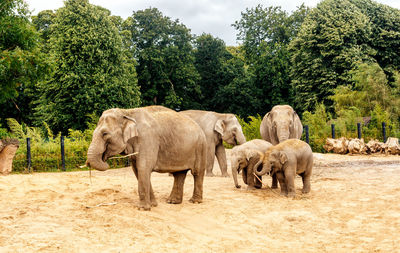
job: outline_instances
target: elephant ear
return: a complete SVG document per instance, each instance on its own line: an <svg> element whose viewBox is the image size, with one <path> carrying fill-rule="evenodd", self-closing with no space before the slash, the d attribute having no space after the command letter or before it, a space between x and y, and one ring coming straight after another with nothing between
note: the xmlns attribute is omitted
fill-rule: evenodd
<svg viewBox="0 0 400 253"><path fill-rule="evenodd" d="M136 120L130 117L126 116L124 116L125 120L126 118L127 120L124 127L123 132L123 138L125 143L130 139L136 136L138 136L138 134Z"/></svg>
<svg viewBox="0 0 400 253"><path fill-rule="evenodd" d="M223 132L224 132L225 125L223 121L224 120L218 120L215 125L214 128L214 130L223 136Z"/></svg>
<svg viewBox="0 0 400 253"><path fill-rule="evenodd" d="M246 150L246 158L249 162L248 165L248 169L252 171L253 173L262 163L263 154L261 152L254 150L249 149L251 150Z"/></svg>
<svg viewBox="0 0 400 253"><path fill-rule="evenodd" d="M282 165L286 163L288 160L288 158L286 154L287 153L281 152L279 154L279 160Z"/></svg>

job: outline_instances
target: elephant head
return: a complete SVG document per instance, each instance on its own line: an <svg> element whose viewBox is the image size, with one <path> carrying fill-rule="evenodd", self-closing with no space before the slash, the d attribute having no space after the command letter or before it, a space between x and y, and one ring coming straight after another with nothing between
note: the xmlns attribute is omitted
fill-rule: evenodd
<svg viewBox="0 0 400 253"><path fill-rule="evenodd" d="M247 183L247 172L248 170L251 174L255 169L256 164L261 165L261 163L263 159L263 155L260 151L249 149L245 149L247 150L234 150L232 153L231 160L231 164L232 174L236 188L242 187L238 184L237 175L242 169L243 180L246 185Z"/></svg>
<svg viewBox="0 0 400 253"><path fill-rule="evenodd" d="M257 166L255 170L256 175L261 176L267 174L271 174L271 175L281 170L283 166L288 160L287 154L283 151L278 151L274 150L272 151L268 151L264 154L264 158L262 162L262 167L259 167L258 163L256 166Z"/></svg>
<svg viewBox="0 0 400 253"><path fill-rule="evenodd" d="M236 117L232 114L228 114L228 116L223 119L221 119L217 120L214 129L217 133L219 133L224 141L231 145L238 145L242 144L246 142L246 139L244 135L240 124Z"/></svg>
<svg viewBox="0 0 400 253"><path fill-rule="evenodd" d="M269 130L270 140L266 139L275 145L284 141L288 139L293 138L300 139L303 129L300 119L296 113L291 106L287 105L278 105L274 106L270 112L266 114L265 118L266 120L266 126Z"/></svg>
<svg viewBox="0 0 400 253"><path fill-rule="evenodd" d="M126 151L128 153L133 151L132 146L128 145L128 140L138 135L136 121L132 118L123 114L121 109L111 109L104 112L100 118L96 128L93 133L92 141L88 149L86 164L94 169L102 171L107 170L109 166L106 162L108 158Z"/></svg>

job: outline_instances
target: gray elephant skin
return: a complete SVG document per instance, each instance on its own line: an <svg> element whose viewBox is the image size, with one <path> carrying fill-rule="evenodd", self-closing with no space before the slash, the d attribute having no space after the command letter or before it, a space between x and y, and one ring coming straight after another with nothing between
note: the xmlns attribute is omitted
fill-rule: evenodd
<svg viewBox="0 0 400 253"><path fill-rule="evenodd" d="M302 193L310 193L310 180L312 172L313 162L313 155L311 147L306 142L296 139L289 139L278 144L268 149L264 154L261 171L258 163L255 166L255 172L259 177L268 173L272 174L276 174L278 180L281 187L281 194L291 197L295 197L295 186L294 184L296 173L302 177L303 185Z"/></svg>
<svg viewBox="0 0 400 253"><path fill-rule="evenodd" d="M174 182L172 190L166 202L175 204L182 203L184 180L189 169L194 176L194 192L190 201L194 203L202 203L203 183L205 169L206 141L204 133L200 127L192 120L170 109L160 106L150 106L141 108L129 109L111 109L104 111L93 134L92 141L88 150L88 158L86 164L95 169L103 171L108 169L107 159L118 154L135 154L131 159L133 171L138 180L139 210L148 210L157 205L150 179L151 172L172 173L174 177Z"/></svg>
<svg viewBox="0 0 400 253"><path fill-rule="evenodd" d="M206 176L214 176L212 171L214 163L214 158L216 155L221 172L223 177L229 177L227 170L227 162L225 149L223 145L223 141L231 145L236 145L245 143L246 139L242 131L242 128L234 114L218 113L210 111L194 110L188 110L180 112L180 113L191 118L202 128L205 134L207 144L206 167Z"/></svg>
<svg viewBox="0 0 400 253"><path fill-rule="evenodd" d="M275 145L279 144L279 143L288 139L300 139L303 131L303 127L299 117L292 107L288 105L277 105L272 108L272 110L265 115L260 125L260 132L262 139L263 139Z"/></svg>
<svg viewBox="0 0 400 253"><path fill-rule="evenodd" d="M274 145L264 140L258 139L254 139L243 144L233 147L231 151L231 167L232 175L236 189L241 187L238 183L237 176L241 170L244 183L248 185L247 189L251 190L257 188L261 188L262 184L254 177L254 165L263 160L264 153L271 147Z"/></svg>
<svg viewBox="0 0 400 253"><path fill-rule="evenodd" d="M263 139L275 145L279 144L279 143L288 139L300 139L302 134L303 128L301 121L299 117L292 107L288 105L276 105L264 116L262 121L260 125L260 132L262 139ZM273 175L272 185L271 188L277 188L277 180L276 175Z"/></svg>

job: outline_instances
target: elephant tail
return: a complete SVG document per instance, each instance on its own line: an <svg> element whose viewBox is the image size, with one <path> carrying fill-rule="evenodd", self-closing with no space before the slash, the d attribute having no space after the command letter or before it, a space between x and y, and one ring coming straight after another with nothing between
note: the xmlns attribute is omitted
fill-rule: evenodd
<svg viewBox="0 0 400 253"><path fill-rule="evenodd" d="M202 133L203 134L199 136L198 145L196 149L196 158L194 167L195 167L193 171L192 172L193 175L204 174L206 169L206 157L207 147L204 134Z"/></svg>

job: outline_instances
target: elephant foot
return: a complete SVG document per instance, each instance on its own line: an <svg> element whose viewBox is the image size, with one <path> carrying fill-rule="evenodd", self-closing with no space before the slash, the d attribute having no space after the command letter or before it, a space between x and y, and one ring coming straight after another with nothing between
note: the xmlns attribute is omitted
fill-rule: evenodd
<svg viewBox="0 0 400 253"><path fill-rule="evenodd" d="M182 198L170 197L167 199L167 203L172 204L181 204L182 202Z"/></svg>
<svg viewBox="0 0 400 253"><path fill-rule="evenodd" d="M156 200L151 200L151 206L154 207L158 206L158 204Z"/></svg>
<svg viewBox="0 0 400 253"><path fill-rule="evenodd" d="M302 193L305 194L309 193L310 191L310 189L302 189Z"/></svg>
<svg viewBox="0 0 400 253"><path fill-rule="evenodd" d="M137 205L138 210L143 211L150 211L151 209L151 205L147 203L141 203L143 202L139 203L138 207Z"/></svg>
<svg viewBox="0 0 400 253"><path fill-rule="evenodd" d="M240 187L241 189L241 185L235 185L235 187L239 189Z"/></svg>
<svg viewBox="0 0 400 253"><path fill-rule="evenodd" d="M287 192L281 191L280 195L282 196L286 196L285 197L289 194Z"/></svg>
<svg viewBox="0 0 400 253"><path fill-rule="evenodd" d="M222 177L229 177L229 174L227 172L223 172L225 173L222 173Z"/></svg>
<svg viewBox="0 0 400 253"><path fill-rule="evenodd" d="M198 204L202 203L202 199L201 198L197 198L193 197L189 200L191 203Z"/></svg>
<svg viewBox="0 0 400 253"><path fill-rule="evenodd" d="M207 172L205 176L210 177L215 177L215 175L211 172Z"/></svg>
<svg viewBox="0 0 400 253"><path fill-rule="evenodd" d="M252 190L256 190L256 187L252 186L247 186L247 190L251 191Z"/></svg>
<svg viewBox="0 0 400 253"><path fill-rule="evenodd" d="M271 189L277 189L279 187L276 185L272 184Z"/></svg>
<svg viewBox="0 0 400 253"><path fill-rule="evenodd" d="M295 195L297 195L293 192L289 192L287 195L288 198L295 198Z"/></svg>

